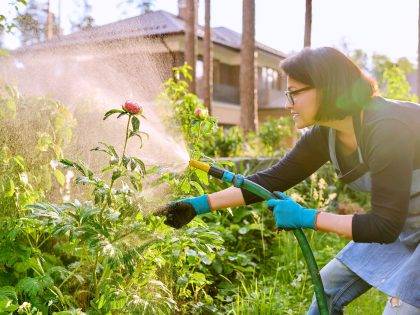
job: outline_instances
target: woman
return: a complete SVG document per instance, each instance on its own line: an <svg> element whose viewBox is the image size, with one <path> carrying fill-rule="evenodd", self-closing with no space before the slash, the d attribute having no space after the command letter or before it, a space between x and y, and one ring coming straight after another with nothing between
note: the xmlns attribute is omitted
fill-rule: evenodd
<svg viewBox="0 0 420 315"><path fill-rule="evenodd" d="M272 210L277 228L306 228L335 233L352 240L320 271L331 314L342 314L344 306L368 290L372 286L390 296L383 314L420 314L420 250L418 246L420 238L420 105L412 103L385 99L377 95L374 82L367 78L353 62L334 48L325 47L316 49L306 49L284 61L281 67L288 77L286 94L290 111L298 129L313 126L299 140L293 149L272 167L257 173L247 178L272 191L285 191L305 179L329 160L334 166L340 179L356 190L371 192L372 211L366 214L340 215L304 208L283 194L283 200L270 200L266 203ZM164 211L168 225L178 228L189 222L196 215L223 208L255 203L262 200L246 191L233 187L211 194L181 200L167 206ZM308 313L313 314L319 313L314 299Z"/></svg>

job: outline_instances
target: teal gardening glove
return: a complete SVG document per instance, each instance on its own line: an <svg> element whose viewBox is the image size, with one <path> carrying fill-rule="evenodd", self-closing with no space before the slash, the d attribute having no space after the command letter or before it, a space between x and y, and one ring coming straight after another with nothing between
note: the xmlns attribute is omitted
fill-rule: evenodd
<svg viewBox="0 0 420 315"><path fill-rule="evenodd" d="M269 208L273 211L276 228L287 229L308 228L315 229L316 218L318 211L314 209L308 209L303 207L297 203L292 199L285 194L281 192L276 192L274 193L282 199L269 199L266 203Z"/></svg>
<svg viewBox="0 0 420 315"><path fill-rule="evenodd" d="M162 208L158 210L157 215L166 216L165 224L178 229L190 222L196 215L204 214L211 211L210 205L208 199L208 195L201 195L201 196L189 198L182 199L168 204Z"/></svg>

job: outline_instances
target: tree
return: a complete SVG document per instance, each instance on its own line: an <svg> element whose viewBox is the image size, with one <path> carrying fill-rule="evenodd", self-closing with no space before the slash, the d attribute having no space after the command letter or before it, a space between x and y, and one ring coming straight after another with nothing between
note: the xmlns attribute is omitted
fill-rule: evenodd
<svg viewBox="0 0 420 315"><path fill-rule="evenodd" d="M20 32L20 37L21 43L25 45L34 43L42 41L46 39L48 14L49 10L48 6L48 2L40 2L36 0L30 0L24 12L16 17L15 21ZM59 31L59 27L58 22L54 16L50 15L51 20L52 24L52 33L56 35Z"/></svg>
<svg viewBox="0 0 420 315"><path fill-rule="evenodd" d="M25 11L17 16L15 20L18 28L20 32L20 40L23 45L32 44L41 41L45 39L46 23L47 17L44 5L35 0L30 0Z"/></svg>
<svg viewBox="0 0 420 315"><path fill-rule="evenodd" d="M398 59L396 64L406 75L411 73L414 72L414 66L410 61L409 59L405 57L402 57Z"/></svg>
<svg viewBox="0 0 420 315"><path fill-rule="evenodd" d="M256 76L255 57L255 0L243 0L243 20L242 33L241 54L240 77L240 91L241 113L241 126L245 132L258 130L258 110L256 86L257 86L256 82L257 74Z"/></svg>
<svg viewBox="0 0 420 315"><path fill-rule="evenodd" d="M4 33L5 32L10 33L14 27L16 27L15 23L9 19L9 17L5 14L0 13L0 33ZM22 6L27 6L27 0L12 0L8 1L8 7L13 8L11 9L17 13Z"/></svg>
<svg viewBox="0 0 420 315"><path fill-rule="evenodd" d="M387 67L386 67L383 73L383 83L384 81L383 95L388 98L411 101L415 101L416 96L410 93L410 86L407 80L406 75L402 69L396 64L393 64Z"/></svg>
<svg viewBox="0 0 420 315"><path fill-rule="evenodd" d="M92 28L94 25L94 19L92 16L92 7L89 0L82 0L82 5L77 6L82 9L82 11L79 15L79 19L75 20L76 21L71 21L72 29L73 32L78 30L82 30Z"/></svg>
<svg viewBox="0 0 420 315"><path fill-rule="evenodd" d="M197 35L196 37L197 29L197 0L186 0L186 8L185 33L185 62L192 67L191 73L192 79L190 85L190 91L195 94L196 90L196 59Z"/></svg>
<svg viewBox="0 0 420 315"><path fill-rule="evenodd" d="M304 47L310 47L311 45L311 39L312 19L312 0L306 0L305 22L304 44Z"/></svg>
<svg viewBox="0 0 420 315"><path fill-rule="evenodd" d="M420 101L420 0L419 0L418 19L418 47L417 66L417 93L418 101Z"/></svg>
<svg viewBox="0 0 420 315"><path fill-rule="evenodd" d="M118 7L122 7L123 8L122 12L124 16L128 13L133 14L133 8L136 10L140 10L140 14L146 13L152 10L155 4L155 0L124 0L119 2Z"/></svg>
<svg viewBox="0 0 420 315"><path fill-rule="evenodd" d="M350 58L362 69L366 71L368 70L368 58L369 60L367 53L361 49L356 49L350 53Z"/></svg>
<svg viewBox="0 0 420 315"><path fill-rule="evenodd" d="M2 51L4 43L3 42L3 38L5 31L3 28L0 28L0 56L2 55Z"/></svg>
<svg viewBox="0 0 420 315"><path fill-rule="evenodd" d="M389 57L385 55L377 54L373 54L372 57L372 72L380 87L383 83L383 74L386 68L390 67L393 64Z"/></svg>
<svg viewBox="0 0 420 315"><path fill-rule="evenodd" d="M210 115L212 112L212 105L213 83L213 59L212 35L210 23L211 17L211 0L205 0L205 19L204 42L204 57L203 55L204 67L203 79L204 85L204 103L208 110Z"/></svg>

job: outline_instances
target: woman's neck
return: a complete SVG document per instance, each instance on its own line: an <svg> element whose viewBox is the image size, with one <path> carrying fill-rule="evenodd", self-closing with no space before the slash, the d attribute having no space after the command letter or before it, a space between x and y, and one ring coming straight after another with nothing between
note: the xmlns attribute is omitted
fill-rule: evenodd
<svg viewBox="0 0 420 315"><path fill-rule="evenodd" d="M326 121L322 121L317 123L319 125L328 127L332 128L336 130L338 134L340 134L345 137L350 137L355 135L353 124L353 120L351 116L348 116L341 120Z"/></svg>

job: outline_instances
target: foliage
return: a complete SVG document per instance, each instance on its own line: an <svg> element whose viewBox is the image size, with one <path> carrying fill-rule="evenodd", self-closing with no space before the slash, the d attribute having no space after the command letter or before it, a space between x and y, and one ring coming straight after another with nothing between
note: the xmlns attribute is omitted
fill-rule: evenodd
<svg viewBox="0 0 420 315"><path fill-rule="evenodd" d="M10 19L9 17L4 14L0 14L0 34L2 30L3 31L10 32L17 26ZM8 3L9 9L17 13L22 6L26 6L27 4L27 0L9 0Z"/></svg>
<svg viewBox="0 0 420 315"><path fill-rule="evenodd" d="M416 95L410 93L410 86L406 78L404 71L399 68L399 67L395 65L391 65L384 70L383 75L383 81L385 85L385 91L384 96L388 98L411 101L415 102L417 100Z"/></svg>
<svg viewBox="0 0 420 315"><path fill-rule="evenodd" d="M62 150L71 140L74 122L71 114L65 106L58 102L47 98L39 97L22 97L13 86L4 85L0 87L0 142L2 146L0 150L0 199L4 215L13 216L20 212L26 204L37 201L48 192L60 196L59 190L65 186L66 177L60 170L55 167L56 160L62 157ZM57 188L52 192L53 187Z"/></svg>
<svg viewBox="0 0 420 315"><path fill-rule="evenodd" d="M203 104L196 95L189 92L188 85L191 78L189 65L185 64L184 66L178 68L174 68L174 76L166 81L164 86L164 90L160 97L161 102L169 103L173 110L173 117L168 121L168 125L172 126L175 121L181 131L184 139L187 144L188 153L191 159L199 160L204 157L203 153L210 138L217 131L217 123L216 119L208 115ZM200 170L192 170L188 169L184 174L175 174L168 172L162 175L162 180L169 184L172 188L175 196L201 194L205 193L202 187L208 185L208 175ZM197 115L197 110L200 110L200 115Z"/></svg>
<svg viewBox="0 0 420 315"><path fill-rule="evenodd" d="M258 150L259 154L258 155L262 154L267 156L271 156L284 154L284 149L291 145L291 141L296 135L295 131L293 127L293 120L289 117L281 117L279 118L269 118L268 120L261 124L257 134L258 139L262 146L261 150ZM260 147L257 143L255 147Z"/></svg>
<svg viewBox="0 0 420 315"><path fill-rule="evenodd" d="M209 156L219 157L238 156L242 154L244 150L243 145L244 147L245 138L242 130L237 126L233 126L235 127L225 128L219 127L210 140L208 144L204 149L205 154Z"/></svg>
<svg viewBox="0 0 420 315"><path fill-rule="evenodd" d="M71 20L72 28L72 32L89 29L93 27L95 23L95 21L92 15L92 7L90 1L91 0L79 0L77 4L76 4L80 11L81 11L77 16L75 20Z"/></svg>
<svg viewBox="0 0 420 315"><path fill-rule="evenodd" d="M18 30L19 30L21 43L25 45L29 44L33 44L42 41L46 39L48 14L47 3L39 3L39 1L33 0L24 1L27 2L24 12L18 14L14 22ZM53 16L52 22L53 34L59 34L59 29L58 20Z"/></svg>
<svg viewBox="0 0 420 315"><path fill-rule="evenodd" d="M157 218L145 218L141 211L147 204L139 195L142 181L147 171L142 160L125 155L125 150L119 155L111 145L102 144L93 150L106 154L109 158L109 164L102 169L100 174L94 174L85 163L61 159L62 166L73 168L79 175L75 182L90 187L91 197L89 201L58 204L43 202L28 206L29 214L21 217L2 220L2 232L0 240L0 249L8 255L3 255L0 262L2 273L0 286L14 286L18 303L30 303L31 307L44 313L69 309L88 308L95 312L125 311L129 310L155 314L174 307L170 293L162 283L153 277L155 270L152 258L139 268L139 264L144 257L145 251L161 239L155 233ZM142 139L143 134L140 130L140 119L122 110L114 110L107 112L105 118L117 112L120 116L127 116L126 141L134 137Z"/></svg>

